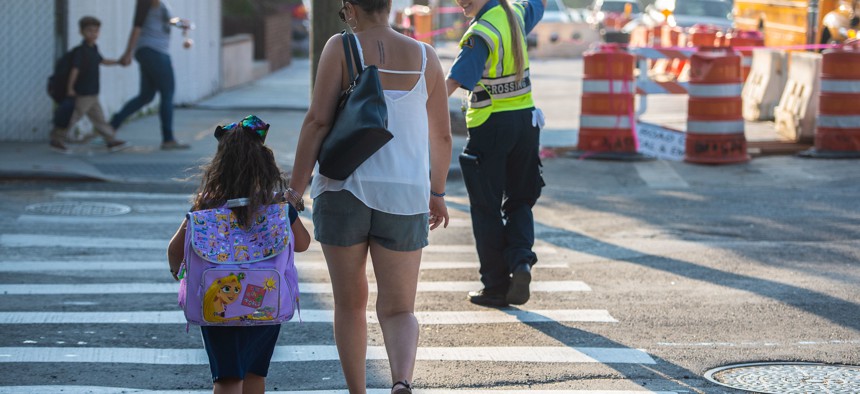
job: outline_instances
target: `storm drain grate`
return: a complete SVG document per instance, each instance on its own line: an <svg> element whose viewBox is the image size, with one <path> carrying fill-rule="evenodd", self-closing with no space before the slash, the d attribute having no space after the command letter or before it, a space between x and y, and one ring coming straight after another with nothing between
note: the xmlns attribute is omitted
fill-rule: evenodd
<svg viewBox="0 0 860 394"><path fill-rule="evenodd" d="M711 382L727 387L764 394L801 394L814 393L853 394L860 393L860 366L840 365L813 363L773 362L769 363L753 363L732 365L716 368L706 372L704 377Z"/></svg>
<svg viewBox="0 0 860 394"><path fill-rule="evenodd" d="M25 208L25 212L29 214L44 215L83 216L114 216L126 214L132 211L129 206L112 203L90 202L50 202L48 203L40 203L30 205Z"/></svg>

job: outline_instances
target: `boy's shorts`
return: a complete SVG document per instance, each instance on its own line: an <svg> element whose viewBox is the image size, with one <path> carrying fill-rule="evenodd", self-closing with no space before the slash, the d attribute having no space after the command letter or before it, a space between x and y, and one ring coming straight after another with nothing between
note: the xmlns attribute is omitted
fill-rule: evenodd
<svg viewBox="0 0 860 394"><path fill-rule="evenodd" d="M322 244L345 247L373 240L385 248L396 251L412 251L420 249L428 245L429 213L410 215L394 215L369 208L349 191L326 191L313 200L313 218L315 239Z"/></svg>

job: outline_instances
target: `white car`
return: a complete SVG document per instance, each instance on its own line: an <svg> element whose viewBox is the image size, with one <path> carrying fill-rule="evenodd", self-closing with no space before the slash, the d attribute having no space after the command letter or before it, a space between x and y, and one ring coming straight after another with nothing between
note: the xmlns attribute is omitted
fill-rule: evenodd
<svg viewBox="0 0 860 394"><path fill-rule="evenodd" d="M547 0L547 2L541 22L562 22L567 23L572 22L572 18L562 0Z"/></svg>
<svg viewBox="0 0 860 394"><path fill-rule="evenodd" d="M733 28L732 3L726 0L657 0L654 4L647 7L644 13L624 26L622 31L630 33L638 26L654 27L665 21L671 26L678 26L684 28L689 28L698 24L714 26L723 31ZM667 21L663 14L662 10L672 11Z"/></svg>

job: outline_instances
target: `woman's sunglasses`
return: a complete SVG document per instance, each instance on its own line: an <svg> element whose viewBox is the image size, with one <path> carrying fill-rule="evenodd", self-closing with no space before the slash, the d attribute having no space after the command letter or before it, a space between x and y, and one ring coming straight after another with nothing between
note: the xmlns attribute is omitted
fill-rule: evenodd
<svg viewBox="0 0 860 394"><path fill-rule="evenodd" d="M346 23L346 4L349 3L355 5L356 3L355 1L345 0L343 3L343 5L338 12L338 16L340 20L344 23Z"/></svg>

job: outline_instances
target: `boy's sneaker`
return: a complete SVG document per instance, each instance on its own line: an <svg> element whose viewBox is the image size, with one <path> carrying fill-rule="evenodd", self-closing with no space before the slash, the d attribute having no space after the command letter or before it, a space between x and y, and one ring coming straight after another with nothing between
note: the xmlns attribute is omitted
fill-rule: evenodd
<svg viewBox="0 0 860 394"><path fill-rule="evenodd" d="M58 140L51 140L49 144L50 147L53 151L66 154L70 153L70 151L66 145L62 142Z"/></svg>
<svg viewBox="0 0 860 394"><path fill-rule="evenodd" d="M161 143L161 150L186 150L190 149L190 145L173 140L174 141L169 141Z"/></svg>
<svg viewBox="0 0 860 394"><path fill-rule="evenodd" d="M112 140L114 141L107 142L107 147L110 152L114 152L122 150L128 148L128 145L126 141L118 140Z"/></svg>
<svg viewBox="0 0 860 394"><path fill-rule="evenodd" d="M70 142L74 144L82 144L80 145L86 144L98 137L95 133L90 133L83 135L76 139Z"/></svg>

